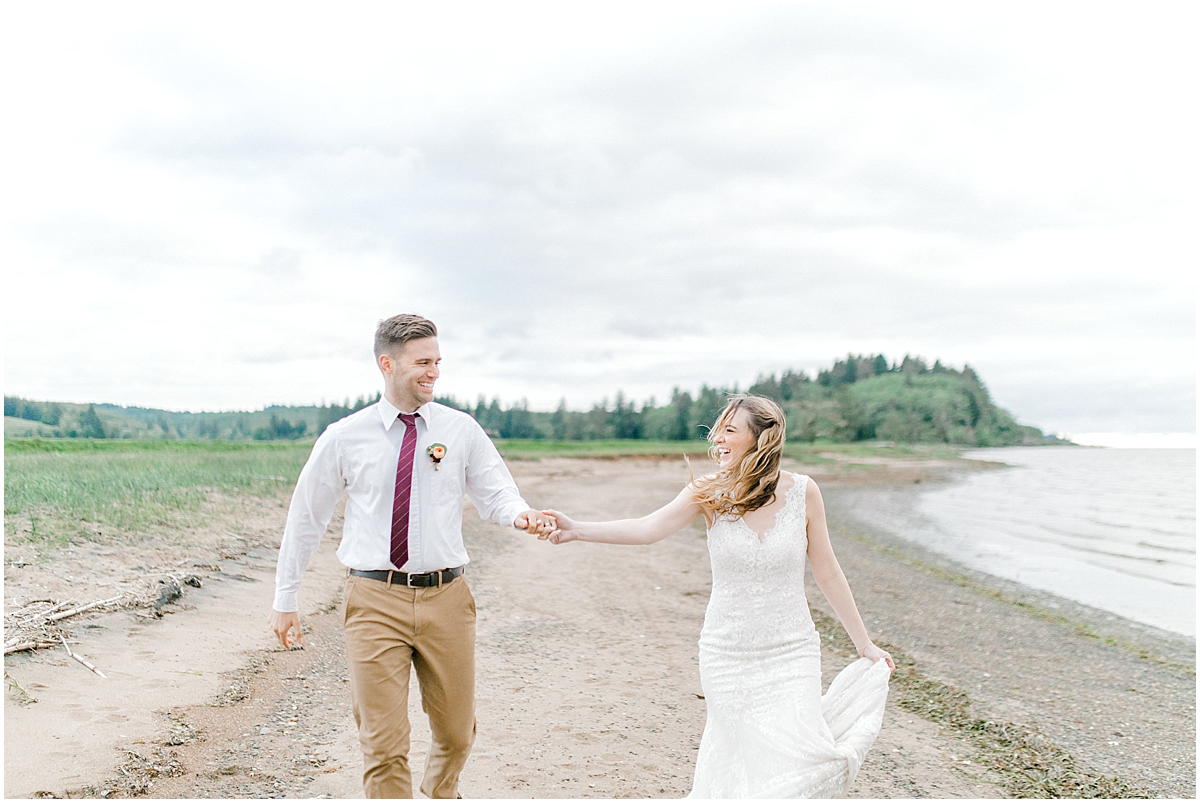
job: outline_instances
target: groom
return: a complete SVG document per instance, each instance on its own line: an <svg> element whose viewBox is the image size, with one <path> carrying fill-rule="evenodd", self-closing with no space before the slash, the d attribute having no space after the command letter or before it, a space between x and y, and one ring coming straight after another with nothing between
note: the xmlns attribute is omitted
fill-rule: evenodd
<svg viewBox="0 0 1200 803"><path fill-rule="evenodd" d="M347 497L343 535L337 555L349 570L344 596L345 639L355 718L364 759L364 793L369 798L412 798L408 710L410 667L415 667L433 738L420 791L430 798L453 798L475 735L475 603L463 574L469 559L462 539L462 499L465 491L482 517L542 536L553 530L552 519L529 508L488 436L470 416L432 401L441 358L434 323L417 315L403 314L381 321L375 336L375 355L385 383L381 401L330 425L316 442L294 490L279 555L274 606L269 625L286 649L301 639L297 594L304 572L343 492Z"/></svg>

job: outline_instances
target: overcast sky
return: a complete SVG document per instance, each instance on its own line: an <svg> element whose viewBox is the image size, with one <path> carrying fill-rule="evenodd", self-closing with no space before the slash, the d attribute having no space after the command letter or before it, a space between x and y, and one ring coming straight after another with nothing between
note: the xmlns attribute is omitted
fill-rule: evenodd
<svg viewBox="0 0 1200 803"><path fill-rule="evenodd" d="M206 411L340 400L379 388L370 342L378 320L401 311L421 312L439 324L444 361L439 393L584 408L620 390L639 401L707 383L745 386L762 372L825 367L847 352L909 353L977 369L1000 404L1048 432L1195 433L1196 242L1196 20L1189 6L953 4L626 7L370 5L110 4L8 9L5 34L5 394Z"/></svg>

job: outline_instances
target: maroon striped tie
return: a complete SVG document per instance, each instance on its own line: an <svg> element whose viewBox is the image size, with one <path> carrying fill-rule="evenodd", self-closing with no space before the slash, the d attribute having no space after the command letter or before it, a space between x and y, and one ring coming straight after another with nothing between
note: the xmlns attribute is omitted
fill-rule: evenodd
<svg viewBox="0 0 1200 803"><path fill-rule="evenodd" d="M406 414L400 413L399 418L406 426L398 459L392 517L390 559L396 569L402 569L408 558L409 513L412 487L412 476L417 436L415 425L416 414Z"/></svg>

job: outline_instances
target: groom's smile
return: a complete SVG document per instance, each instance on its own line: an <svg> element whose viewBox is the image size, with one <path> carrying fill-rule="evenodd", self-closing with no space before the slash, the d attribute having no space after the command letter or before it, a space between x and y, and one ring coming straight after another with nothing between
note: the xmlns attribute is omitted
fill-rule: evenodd
<svg viewBox="0 0 1200 803"><path fill-rule="evenodd" d="M390 400L404 411L411 411L433 400L435 382L439 378L441 357L437 337L428 337L407 342L395 355L391 355L384 370Z"/></svg>

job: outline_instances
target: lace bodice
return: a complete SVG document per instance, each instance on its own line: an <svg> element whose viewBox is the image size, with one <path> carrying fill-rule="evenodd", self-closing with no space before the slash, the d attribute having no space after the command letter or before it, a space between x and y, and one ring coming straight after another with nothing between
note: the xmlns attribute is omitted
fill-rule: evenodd
<svg viewBox="0 0 1200 803"><path fill-rule="evenodd" d="M700 640L703 647L734 651L770 649L805 639L814 632L804 589L807 544L806 503L807 475L794 475L794 481L785 493L784 503L777 513L774 524L761 535L753 531L740 516L720 516L708 529L708 543L713 579L712 591Z"/></svg>

